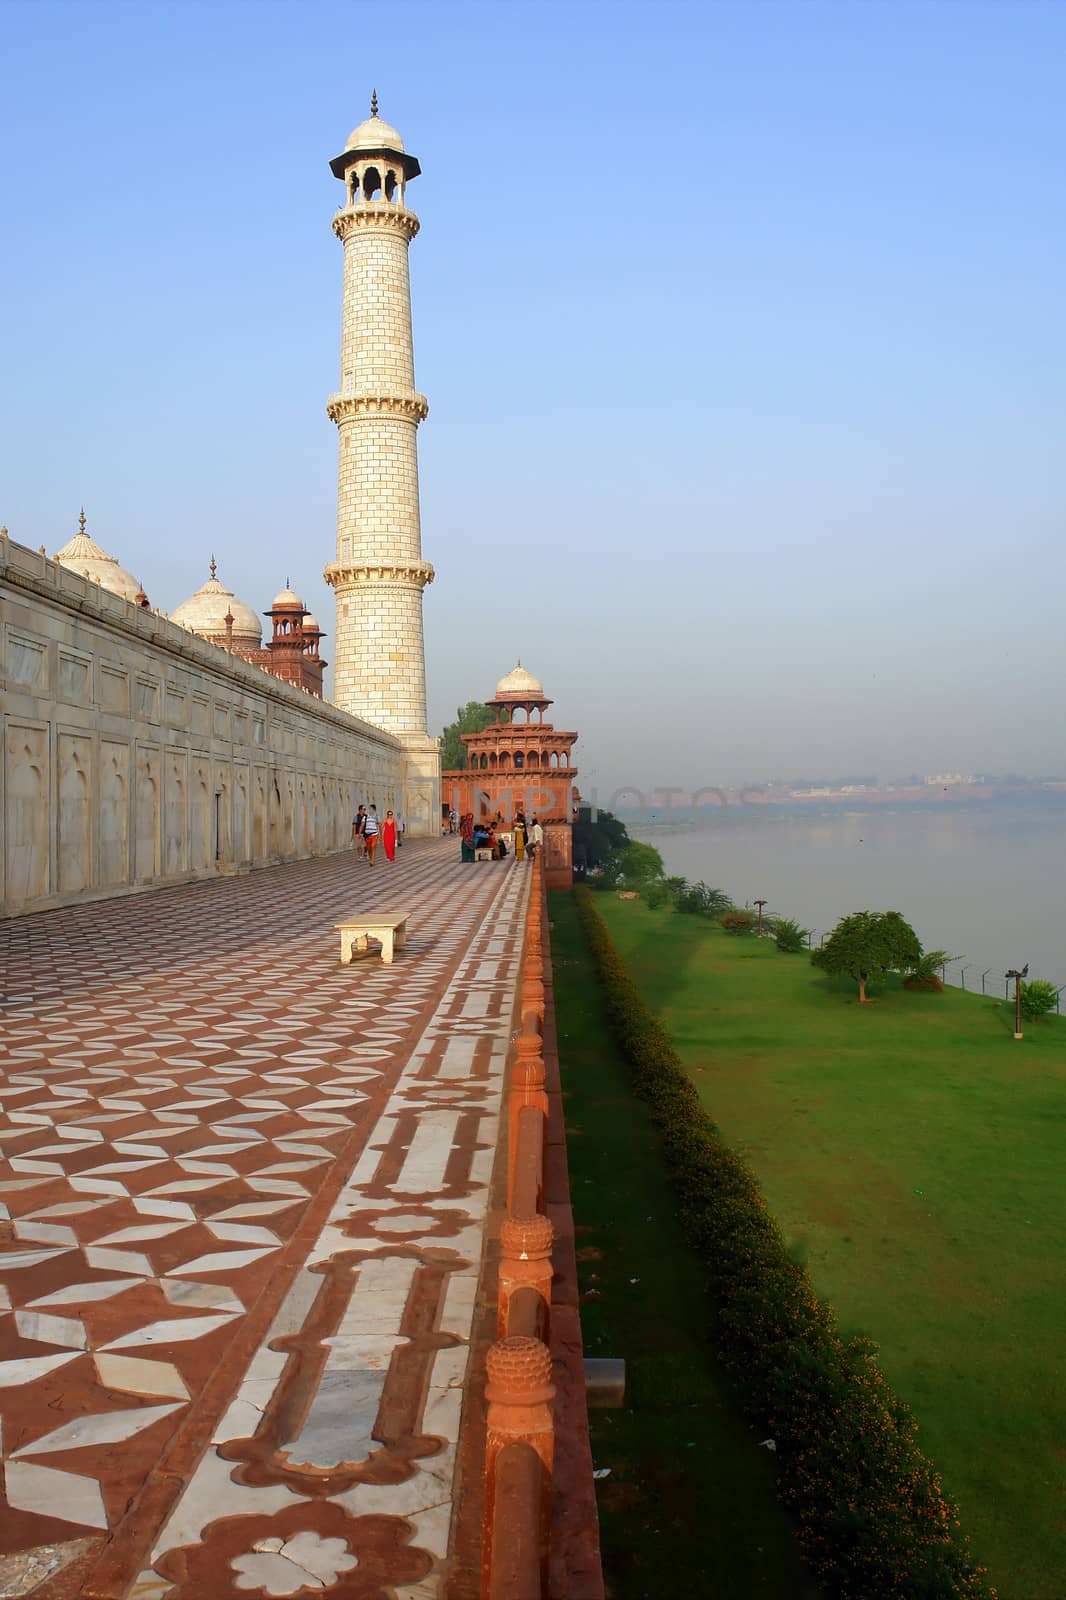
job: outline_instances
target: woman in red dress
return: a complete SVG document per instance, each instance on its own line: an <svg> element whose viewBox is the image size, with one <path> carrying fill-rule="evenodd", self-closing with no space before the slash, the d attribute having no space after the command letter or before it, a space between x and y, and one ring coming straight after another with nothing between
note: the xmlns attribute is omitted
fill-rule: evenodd
<svg viewBox="0 0 1066 1600"><path fill-rule="evenodd" d="M386 815L382 833L383 845L386 857L390 862L396 859L397 827L393 812L389 810Z"/></svg>

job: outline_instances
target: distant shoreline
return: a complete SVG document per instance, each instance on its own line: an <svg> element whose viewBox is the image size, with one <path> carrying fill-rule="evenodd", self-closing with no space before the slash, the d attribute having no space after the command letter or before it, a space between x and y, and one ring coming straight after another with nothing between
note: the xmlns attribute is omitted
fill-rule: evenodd
<svg viewBox="0 0 1066 1600"><path fill-rule="evenodd" d="M642 806L617 806L614 813L628 826L642 828L696 827L716 820L759 812L780 816L840 815L879 812L931 813L949 811L969 811L1022 806L1045 811L1066 811L1066 784L1015 788L980 786L933 791L926 789L867 791L863 793L838 792L782 796L779 792L751 789L721 789L717 799L697 805L657 804L652 800Z"/></svg>

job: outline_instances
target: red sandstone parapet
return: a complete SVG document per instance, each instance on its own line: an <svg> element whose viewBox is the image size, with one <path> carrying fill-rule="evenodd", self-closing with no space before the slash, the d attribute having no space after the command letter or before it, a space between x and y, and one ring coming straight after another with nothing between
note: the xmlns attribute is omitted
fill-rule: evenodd
<svg viewBox="0 0 1066 1600"><path fill-rule="evenodd" d="M549 969L544 959L545 875L540 857L533 864L521 985L522 1022L515 1043L508 1104L507 1216L501 1225L496 1342L487 1352L487 1415L482 1540L481 1600L602 1600L603 1588L585 1402L573 1237ZM553 1278L559 1280L564 1301L553 1311ZM551 1048L551 1085L545 1058Z"/></svg>

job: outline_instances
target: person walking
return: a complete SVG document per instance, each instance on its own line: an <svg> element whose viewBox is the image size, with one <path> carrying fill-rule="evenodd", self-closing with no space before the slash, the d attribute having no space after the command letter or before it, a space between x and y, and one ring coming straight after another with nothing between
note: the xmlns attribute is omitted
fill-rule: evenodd
<svg viewBox="0 0 1066 1600"><path fill-rule="evenodd" d="M520 861L524 859L527 841L527 831L524 811L520 810L516 814L514 820L513 833L515 854L516 860Z"/></svg>
<svg viewBox="0 0 1066 1600"><path fill-rule="evenodd" d="M396 830L397 834L396 841L397 849L402 847L406 827L405 820L402 813L398 813L396 817Z"/></svg>
<svg viewBox="0 0 1066 1600"><path fill-rule="evenodd" d="M376 806L371 804L365 816L363 829L366 857L370 864L374 864L375 854L380 828L379 822L376 811Z"/></svg>
<svg viewBox="0 0 1066 1600"><path fill-rule="evenodd" d="M387 810L382 832L382 839L385 855L388 861L394 862L396 858L396 852L398 841L398 830L396 821L392 810Z"/></svg>
<svg viewBox="0 0 1066 1600"><path fill-rule="evenodd" d="M360 803L352 823L352 843L358 855L363 855L365 848L365 841L364 832L366 816L366 807Z"/></svg>
<svg viewBox="0 0 1066 1600"><path fill-rule="evenodd" d="M535 858L537 851L542 847L544 839L543 827L535 815L534 815L529 831L528 852L531 863Z"/></svg>

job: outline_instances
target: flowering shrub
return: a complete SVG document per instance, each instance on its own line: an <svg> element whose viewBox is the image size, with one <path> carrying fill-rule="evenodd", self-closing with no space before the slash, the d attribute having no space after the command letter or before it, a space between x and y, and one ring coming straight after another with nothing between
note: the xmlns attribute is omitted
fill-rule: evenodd
<svg viewBox="0 0 1066 1600"><path fill-rule="evenodd" d="M734 910L725 913L720 918L720 924L725 931L738 936L746 934L750 932L754 923L754 916L750 911L740 910Z"/></svg>
<svg viewBox="0 0 1066 1600"><path fill-rule="evenodd" d="M759 1434L774 1437L778 1494L795 1518L804 1555L829 1596L849 1600L995 1600L995 1592L971 1556L955 1507L944 1495L938 1474L917 1446L915 1419L886 1383L869 1340L841 1338L832 1309L818 1300L805 1269L791 1261L752 1171L726 1144L684 1071L665 1026L647 1009L587 890L574 889L580 923L597 965L613 1029L632 1068L635 1089L650 1106L680 1203L681 1219L710 1276L714 1340L744 1410Z"/></svg>

